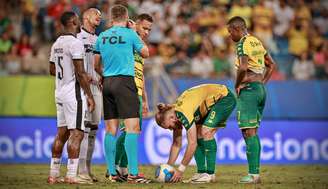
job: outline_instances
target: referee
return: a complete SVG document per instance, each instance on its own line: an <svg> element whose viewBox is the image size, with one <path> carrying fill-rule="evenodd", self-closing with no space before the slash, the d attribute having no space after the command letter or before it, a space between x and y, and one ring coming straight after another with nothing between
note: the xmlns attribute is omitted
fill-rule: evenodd
<svg viewBox="0 0 328 189"><path fill-rule="evenodd" d="M139 123L139 102L136 85L134 79L134 51L138 53L145 59L149 56L148 48L133 29L134 23L129 22L128 12L127 8L121 5L116 5L111 8L111 15L112 27L101 33L97 39L95 47L95 67L96 71L104 76L103 91L103 101L105 125L106 134L104 143L105 149L105 154L107 166L107 171L110 173L109 182L122 182L121 178L117 174L115 168L115 157L116 135L119 125L119 119L123 119L126 126L126 136L124 145L126 150L129 164L128 169L129 174L128 178L128 182L133 183L147 183L151 182L138 174L138 138L140 130Z"/></svg>

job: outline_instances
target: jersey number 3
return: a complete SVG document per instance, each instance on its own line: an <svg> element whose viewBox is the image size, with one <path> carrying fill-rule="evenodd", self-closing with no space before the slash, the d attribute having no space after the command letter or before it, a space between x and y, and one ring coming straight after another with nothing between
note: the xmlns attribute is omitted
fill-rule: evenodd
<svg viewBox="0 0 328 189"><path fill-rule="evenodd" d="M63 68L61 64L61 62L63 59L63 57L62 56L58 56L58 60L57 58L58 62L58 65L60 69L58 72L58 76L57 74L58 79L62 80L63 78Z"/></svg>

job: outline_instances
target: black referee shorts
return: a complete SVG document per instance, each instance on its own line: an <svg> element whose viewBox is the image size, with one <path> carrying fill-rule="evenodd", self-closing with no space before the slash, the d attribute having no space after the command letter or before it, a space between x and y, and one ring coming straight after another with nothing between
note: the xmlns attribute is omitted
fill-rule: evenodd
<svg viewBox="0 0 328 189"><path fill-rule="evenodd" d="M112 76L104 78L103 89L103 98L104 120L116 119L139 118L139 104L140 104L137 92L137 88L134 79L134 77L130 76L125 76L122 75L118 76Z"/></svg>

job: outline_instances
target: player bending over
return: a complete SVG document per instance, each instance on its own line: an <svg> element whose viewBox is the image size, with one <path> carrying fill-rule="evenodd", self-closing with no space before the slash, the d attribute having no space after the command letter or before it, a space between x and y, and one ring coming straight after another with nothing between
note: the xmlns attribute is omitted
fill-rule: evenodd
<svg viewBox="0 0 328 189"><path fill-rule="evenodd" d="M228 30L233 41L237 43L236 50L238 58L236 61L237 72L237 76L235 84L235 89L238 97L237 102L237 114L238 124L242 132L246 145L246 152L248 163L248 175L241 178L240 183L259 183L260 179L259 175L261 146L259 137L258 137L257 132L264 109L266 97L266 93L264 85L270 78L274 69L275 62L267 52L260 41L255 37L248 34L245 22L242 17L233 17L228 22Z"/></svg>
<svg viewBox="0 0 328 189"><path fill-rule="evenodd" d="M82 17L83 23L82 27L81 32L77 34L77 38L83 42L84 48L84 67L89 77L90 88L95 102L95 110L92 112L87 112L86 119L86 127L84 131L84 137L81 143L81 147L79 159L79 176L94 182L98 180L91 172L91 161L95 145L96 135L97 130L101 119L102 99L102 94L100 81L100 77L94 69L94 55L93 51L97 38L95 31L96 27L100 24L101 18L101 12L97 9L93 8L89 8L83 13Z"/></svg>
<svg viewBox="0 0 328 189"><path fill-rule="evenodd" d="M139 111L139 119L140 131L142 124L142 118L146 116L148 112L148 106L147 93L146 95L144 76L143 72L144 60L139 54L135 52L134 54L135 66L135 82L137 87L140 104ZM121 122L120 126L121 134L117 141L116 146L116 156L115 160L116 168L119 174L123 180L127 180L127 166L128 162L124 146L125 136L126 135L124 122ZM136 24L136 31L143 41L146 41L149 35L153 21L152 17L147 14L141 14L137 17Z"/></svg>
<svg viewBox="0 0 328 189"><path fill-rule="evenodd" d="M61 182L60 175L60 170L61 158L64 145L67 141L68 160L67 167L67 173L64 182L72 184L90 183L90 182L77 176L77 172L79 160L80 144L83 138L84 119L88 104L89 111L93 111L95 104L89 85L87 73L85 71L83 65L83 59L84 55L82 42L76 38L76 34L80 31L80 25L78 17L74 12L64 12L61 17L61 22L64 27L64 32L56 41L51 48L50 63L50 74L56 76L56 80L55 99L57 111L57 126L58 128L52 149L52 155L50 169L50 174L48 178L48 183L52 184ZM84 96L85 93L87 97Z"/></svg>
<svg viewBox="0 0 328 189"><path fill-rule="evenodd" d="M236 103L236 100L234 95L226 86L217 84L206 84L202 85L196 86L185 91L177 98L176 102L172 105L158 104L158 111L155 116L157 124L163 128L173 130L173 141L170 152L168 164L173 165L178 157L179 152L182 144L182 130L184 127L187 131L187 138L188 144L183 158L180 165L174 174L171 180L173 182L177 182L181 181L183 173L193 156L194 154L197 166L197 173L187 182L198 183L205 183L215 181L215 170L217 146L214 136L219 128L224 128L226 124L226 121L235 107Z"/></svg>

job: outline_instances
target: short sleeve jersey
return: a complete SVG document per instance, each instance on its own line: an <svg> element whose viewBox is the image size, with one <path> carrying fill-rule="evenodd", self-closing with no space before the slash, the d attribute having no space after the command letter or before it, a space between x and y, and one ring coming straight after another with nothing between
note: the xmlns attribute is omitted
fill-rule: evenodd
<svg viewBox="0 0 328 189"><path fill-rule="evenodd" d="M144 80L143 75L144 60L140 55L140 54L135 52L134 54L135 66L135 81L137 88L139 97L140 96L144 95L143 94L144 83L143 78Z"/></svg>
<svg viewBox="0 0 328 189"><path fill-rule="evenodd" d="M246 35L238 42L236 48L236 52L238 56L237 60L235 61L235 65L238 70L239 64L240 66L239 57L246 55L249 58L247 68L253 72L259 74L263 74L265 67L264 61L264 57L267 52L260 41L255 37L250 35Z"/></svg>
<svg viewBox="0 0 328 189"><path fill-rule="evenodd" d="M77 34L77 38L82 41L82 42L84 46L84 67L87 73L91 76L94 81L99 81L100 77L96 71L95 72L94 63L94 47L97 39L97 35L89 32L83 28L82 28L80 33ZM90 88L93 95L101 95L101 91L99 89L96 85L91 85Z"/></svg>
<svg viewBox="0 0 328 189"><path fill-rule="evenodd" d="M95 49L95 53L99 53L101 55L103 66L103 76L107 77L108 76L115 76L120 75L131 76L135 76L134 69L135 69L134 64L134 52L140 53L143 46L143 42L134 30L124 27L114 26L109 29L101 33L97 39Z"/></svg>
<svg viewBox="0 0 328 189"><path fill-rule="evenodd" d="M74 59L78 59L83 60L84 56L84 48L82 42L73 35L63 35L58 37L54 44L51 46L50 63L55 64L56 72L56 86L55 93L56 103L70 102L76 100L80 100L84 93L82 91L79 83L76 78L75 73L73 62Z"/></svg>
<svg viewBox="0 0 328 189"><path fill-rule="evenodd" d="M201 119L205 117L210 110L212 105L213 105L217 102L222 98L228 95L228 90L225 85L213 84L204 84L189 89L185 91L179 96L174 105L175 110L177 117L187 131L191 127L194 122Z"/></svg>

